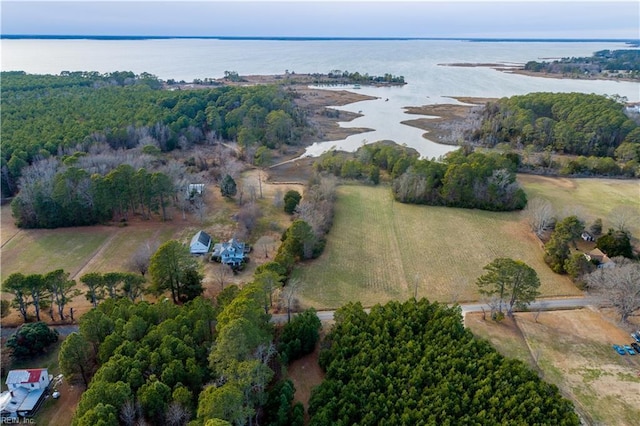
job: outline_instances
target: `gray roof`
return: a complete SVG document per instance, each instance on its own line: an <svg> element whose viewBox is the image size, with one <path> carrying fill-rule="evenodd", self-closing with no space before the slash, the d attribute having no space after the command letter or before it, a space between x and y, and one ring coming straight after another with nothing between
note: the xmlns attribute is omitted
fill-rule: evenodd
<svg viewBox="0 0 640 426"><path fill-rule="evenodd" d="M211 242L211 238L208 234L203 231L200 231L196 234L195 234L191 241L191 245L195 244L197 241L205 246L209 246L210 242Z"/></svg>

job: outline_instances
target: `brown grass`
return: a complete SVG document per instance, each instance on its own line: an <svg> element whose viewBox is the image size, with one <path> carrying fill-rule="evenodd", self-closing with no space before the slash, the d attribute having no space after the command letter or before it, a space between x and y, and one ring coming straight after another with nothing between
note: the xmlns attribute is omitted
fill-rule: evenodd
<svg viewBox="0 0 640 426"><path fill-rule="evenodd" d="M512 326L483 320L477 314L467 315L466 324L475 334L490 340L500 352L508 356L513 356L536 366L544 379L559 386L563 394L573 400L577 409L590 424L635 425L640 415L640 359L629 355L620 356L612 349L611 344L628 344L631 339L629 333L600 312L588 309L564 311L541 312L536 321L536 313L516 313L516 322L523 335L519 338Z"/></svg>

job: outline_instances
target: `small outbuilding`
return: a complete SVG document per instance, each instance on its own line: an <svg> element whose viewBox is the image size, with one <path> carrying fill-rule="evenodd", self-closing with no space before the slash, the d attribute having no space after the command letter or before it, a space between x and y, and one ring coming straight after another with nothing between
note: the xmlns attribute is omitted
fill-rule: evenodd
<svg viewBox="0 0 640 426"><path fill-rule="evenodd" d="M211 246L212 240L208 234L203 231L200 231L194 235L191 240L190 247L190 253L196 255L202 255L207 254Z"/></svg>
<svg viewBox="0 0 640 426"><path fill-rule="evenodd" d="M196 196L202 196L204 192L205 188L205 185L200 183L196 183L198 184L189 184L187 188L186 200L187 199L192 199Z"/></svg>

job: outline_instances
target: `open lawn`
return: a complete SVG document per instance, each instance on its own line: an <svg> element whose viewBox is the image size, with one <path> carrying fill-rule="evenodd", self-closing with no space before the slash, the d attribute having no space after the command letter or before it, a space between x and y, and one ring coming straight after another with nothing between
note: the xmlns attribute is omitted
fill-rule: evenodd
<svg viewBox="0 0 640 426"><path fill-rule="evenodd" d="M590 424L623 425L637 425L640 417L640 358L636 356L620 356L612 349L612 344L628 344L631 339L628 333L599 312L588 309L566 311L542 312L536 322L535 313L517 313L515 332L504 332L510 325L481 320L481 314L467 315L465 323L476 335L488 339L505 355L515 357L537 367L544 379L557 385L565 396L573 400L578 410Z"/></svg>
<svg viewBox="0 0 640 426"><path fill-rule="evenodd" d="M116 232L118 228L102 227L86 227L84 228L72 228L49 230L21 230L2 247L2 265L1 276L3 281L10 273L19 272L27 274L32 273L44 273L61 268L74 275L93 257L98 250Z"/></svg>
<svg viewBox="0 0 640 426"><path fill-rule="evenodd" d="M518 180L527 193L528 199L541 198L549 200L560 215L577 214L589 226L597 217L602 219L604 233L611 224L607 222L611 211L618 206L627 206L636 210L636 219L629 227L631 232L636 238L640 237L640 180L600 179L583 178L581 179L555 178L533 175L518 175Z"/></svg>
<svg viewBox="0 0 640 426"><path fill-rule="evenodd" d="M536 270L542 283L541 291L544 296L565 296L582 294L567 278L554 274L543 261L543 249L528 228L520 212L500 213L472 210L402 204L393 201L389 188L385 186L344 185L339 187L334 224L329 235L325 252L317 259L297 267L293 274L304 282L300 295L302 304L320 309L336 308L349 301L361 301L365 306L413 297L417 286L417 296L444 302L479 300L475 282L483 272L483 267L497 257L509 257L524 261Z"/></svg>

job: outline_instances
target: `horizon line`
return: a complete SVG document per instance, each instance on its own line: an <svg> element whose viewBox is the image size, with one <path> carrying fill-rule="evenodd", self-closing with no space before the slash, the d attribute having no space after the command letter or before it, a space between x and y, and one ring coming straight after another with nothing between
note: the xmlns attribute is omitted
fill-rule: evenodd
<svg viewBox="0 0 640 426"><path fill-rule="evenodd" d="M218 36L174 35L118 35L62 34L58 35L52 34L0 34L0 39L47 39L78 40L82 39L93 40L131 40L188 39L235 40L313 41L396 41L431 40L454 41L508 41L533 42L537 41L548 42L615 42L640 43L640 38L604 38L600 37L594 38L570 37L565 38L561 37L424 37L402 36L308 36Z"/></svg>

